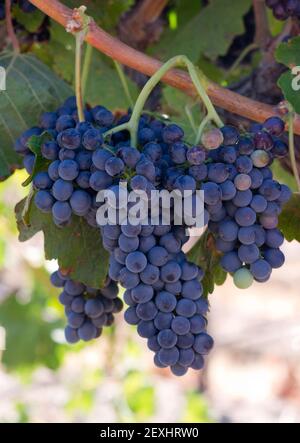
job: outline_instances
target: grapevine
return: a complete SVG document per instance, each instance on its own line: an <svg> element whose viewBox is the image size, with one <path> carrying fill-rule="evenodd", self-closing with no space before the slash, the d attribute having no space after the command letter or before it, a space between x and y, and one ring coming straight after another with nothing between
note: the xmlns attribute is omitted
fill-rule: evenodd
<svg viewBox="0 0 300 443"><path fill-rule="evenodd" d="M190 369L201 370L215 342L209 333L209 295L213 290L215 280L207 284L209 262L194 255L201 242L209 249L223 281L230 275L237 288L245 290L255 283L267 283L273 271L284 265L285 257L281 249L285 237L280 225L280 216L293 197L291 188L274 177L273 165L289 156L295 182L299 186L294 135L300 133L299 118L293 105L284 103L280 107L261 104L241 96L211 82L186 55L176 55L163 64L126 46L104 33L85 12L85 6L71 11L55 0L51 12L47 1L17 2L24 13L34 12L37 8L55 18L75 37L74 95L62 100L58 107L44 110L35 124L21 133L14 143L14 152L21 158L28 176L23 185L31 187L18 221L24 230L31 228L31 213L36 210L39 217L49 217L51 227L63 233L76 221L92 230L94 236L100 236L102 242L104 277L91 286L89 278L76 279L77 266L61 266L50 277L51 284L62 291L58 297L66 316L65 339L70 344L100 338L104 327L110 327L125 305L124 318L144 338L158 368L169 368L174 375L183 377ZM82 68L84 41L113 57L124 90L131 107L117 111L104 105L100 98L97 105L89 103L85 98L91 76L93 54L89 45L86 49L86 65ZM165 114L148 112L145 108L150 95L161 80L192 95L201 111L201 120L197 124L190 107L186 108L193 135L192 142L184 127ZM129 66L151 75L134 102L119 61ZM191 212L184 206L178 210L170 204L170 219L165 221L163 203L154 200L156 191L190 196ZM299 1L266 1L277 19L300 18ZM109 191L115 200L107 206L115 211L116 219L107 224L100 224L101 202L99 197L103 191ZM122 202L122 192L145 196L139 200L146 216L135 224L128 215L133 207L132 201ZM221 105L225 110L254 119L256 123L237 126L226 123L226 115L220 116L214 105ZM190 252L188 245L201 217L203 230L200 240ZM7 16L10 33L14 34L12 18ZM5 15L2 1L0 7L0 21ZM21 48L14 44L14 58ZM156 223L152 217L153 205L156 210ZM285 130L289 129L289 144L285 137ZM198 204L201 200L203 209L198 213ZM176 220L179 216L184 220L179 225Z"/></svg>

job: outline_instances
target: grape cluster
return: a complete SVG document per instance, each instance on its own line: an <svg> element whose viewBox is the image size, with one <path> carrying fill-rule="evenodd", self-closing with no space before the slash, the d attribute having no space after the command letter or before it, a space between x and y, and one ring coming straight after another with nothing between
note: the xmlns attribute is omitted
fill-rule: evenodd
<svg viewBox="0 0 300 443"><path fill-rule="evenodd" d="M137 224L130 224L129 220L121 217L122 207L119 207L119 224L107 225L101 228L104 247L110 252L109 276L125 288L124 300L129 306L125 313L125 319L129 324L137 326L138 335L147 339L149 349L155 353L154 362L159 367L170 367L174 374L180 376L185 374L189 368L202 369L205 356L213 346L213 339L206 333L208 302L204 299L202 283L203 271L196 265L188 262L182 248L189 238L186 232L186 226L176 226L172 221L168 226L162 223L154 226L147 219ZM174 133L180 130L179 137L183 138L183 132L178 126L172 125L166 126L159 121L142 117L138 133L140 151L129 146L125 139L121 140L117 133L113 138L116 147L110 151L99 148L93 157L94 166L98 169L97 173L111 180L129 176L128 191L144 191L147 196L147 209L151 199L151 191L163 188L168 169L175 166L169 154L170 146L174 141ZM107 188L116 194L116 202L120 201L119 189L116 181Z"/></svg>
<svg viewBox="0 0 300 443"><path fill-rule="evenodd" d="M278 19L279 20L286 20L290 17L295 17L300 18L300 0L266 0L266 4L268 7L272 9L274 17Z"/></svg>
<svg viewBox="0 0 300 443"><path fill-rule="evenodd" d="M76 343L80 340L87 341L100 337L103 327L112 325L114 321L114 314L121 312L123 308L123 302L118 296L118 287L111 279L107 278L105 285L101 290L88 287L81 283L71 279L59 270L51 275L50 279L53 286L64 289L59 296L60 303L64 306L68 324L65 329L65 334L66 340L70 343Z"/></svg>
<svg viewBox="0 0 300 443"><path fill-rule="evenodd" d="M291 194L290 189L274 180L270 166L274 158L283 158L289 149L280 137L284 129L284 122L278 117L269 118L263 125L254 124L247 133L240 134L234 127L227 126L205 132L199 145L191 146L184 142L184 132L178 125L159 120L147 115L140 116L138 131L138 149L131 147L129 131L113 132L109 139L103 141L103 132L129 120L130 113L117 120L109 110L99 106L85 111L86 122L78 123L75 99L70 97L56 112L43 114L40 125L23 133L16 144L16 150L24 156L24 165L29 173L33 172L34 158L26 146L29 137L47 130L53 138L42 145L41 154L48 162L48 170L35 174L33 184L36 190L35 201L38 208L45 212L52 211L54 222L60 226L67 224L73 214L84 217L93 226L97 227L96 214L99 205L95 202L98 191L108 189L114 193L118 217L115 223L101 227L103 246L110 253L109 268L110 286L117 282L125 288L124 301L129 306L125 313L125 320L132 325L136 325L139 335L147 339L148 347L155 353L154 362L159 367L169 367L175 375L184 375L189 368L202 369L205 356L213 346L213 340L207 333L208 300L203 296L203 270L189 261L181 249L189 238L187 229L194 226L197 214L197 190L204 190L204 224L214 236L216 249L222 254L221 263L226 272L233 273L237 287L246 288L255 280L263 283L270 277L272 269L283 265L284 257L280 249L284 237L277 227L279 213ZM69 321L66 334L69 341L98 334L103 320L96 324L93 315L100 318L103 312L96 307L102 303L103 291L90 290L79 284L80 290L87 294L86 306L92 305L94 311L84 307L80 313L75 311L69 294L60 296L67 305L66 309ZM181 193L188 191L192 197L192 214L187 215L183 208L184 222L177 226L172 212L169 224L163 224L161 203L157 205L158 224L151 225L149 207L153 197L151 191L164 189ZM126 180L127 191L145 192L146 219L137 224L131 224L126 215L131 203L122 204L119 185ZM82 335L81 327L87 323L87 333ZM68 293L67 282L62 294ZM105 309L107 322L111 318ZM112 293L117 296L115 288Z"/></svg>
<svg viewBox="0 0 300 443"><path fill-rule="evenodd" d="M284 123L279 117L271 117L262 125L254 124L249 133L241 135L234 127L225 126L219 130L210 131L201 141L209 148L220 146L208 152L201 146L188 148L181 143L172 144L170 155L179 168L168 170L166 185L173 189L187 189L194 190L200 187L204 191L205 213L205 220L209 220L208 228L215 236L217 250L223 254L221 264L226 272L233 273L236 285L241 288L248 287L254 279L259 282L264 282L269 279L273 268L280 268L284 262L284 255L279 249L284 240L282 233L277 228L279 215L284 204L289 200L291 193L288 187L274 180L270 166L274 158L282 158L288 153L288 146L279 138L284 130Z"/></svg>
<svg viewBox="0 0 300 443"><path fill-rule="evenodd" d="M85 217L89 223L95 226L96 205L95 201L96 191L109 185L109 181L103 181L99 184L99 176L94 173L96 168L93 164L93 152L103 144L102 133L106 131L112 123L114 118L111 112L104 108L99 106L85 112L86 122L79 123L77 113L75 97L71 97L55 112L47 112L42 114L39 127L33 127L23 133L15 144L15 150L24 157L24 165L29 175L34 171L35 156L29 149L27 145L28 139L33 135L39 135L46 131L51 139L43 143L41 147L41 154L48 169L37 172L33 179L33 185L36 192L34 201L39 210L46 213L52 212L54 223L59 226L64 226L70 223L73 214Z"/></svg>
<svg viewBox="0 0 300 443"><path fill-rule="evenodd" d="M14 4L18 4L18 5L23 12L28 13L35 11L36 7L31 3L27 0L13 0L12 3ZM0 0L0 20L6 19L5 18L5 0Z"/></svg>
<svg viewBox="0 0 300 443"><path fill-rule="evenodd" d="M125 224L120 226L112 226L108 225L103 228L103 240L106 247L111 253L109 271L109 275L113 280L117 281L125 288L124 301L129 307L125 313L125 320L132 325L137 325L137 331L140 336L147 339L149 349L155 352L154 361L157 366L162 367L170 366L172 371L176 375L184 375L190 367L194 369L202 369L204 362L203 357L213 347L213 339L206 333L208 304L204 298L202 285L203 271L196 265L187 261L185 254L180 250L187 239L184 228L166 225L135 225Z"/></svg>

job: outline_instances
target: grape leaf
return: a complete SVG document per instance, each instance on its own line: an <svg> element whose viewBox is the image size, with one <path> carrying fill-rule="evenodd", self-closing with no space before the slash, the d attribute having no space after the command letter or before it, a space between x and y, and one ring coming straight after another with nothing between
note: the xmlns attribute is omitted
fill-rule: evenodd
<svg viewBox="0 0 300 443"><path fill-rule="evenodd" d="M220 265L221 254L218 253L215 247L215 241L213 235L206 230L199 240L189 252L188 257L189 260L195 263L203 269L204 273L204 277L202 281L204 291L204 295L206 298L209 294L213 293L215 285L223 285L227 277L227 273L224 271Z"/></svg>
<svg viewBox="0 0 300 443"><path fill-rule="evenodd" d="M275 55L277 61L287 66L288 67L298 66L300 63L300 53L299 55L300 47L300 36L294 38L282 43L277 47Z"/></svg>
<svg viewBox="0 0 300 443"><path fill-rule="evenodd" d="M85 101L92 105L100 104L107 107L112 110L120 108L126 109L129 105L120 80L116 70L109 59L101 54L100 52L94 49L92 55L92 59L85 91ZM75 52L74 54L75 44L74 37L66 32L63 27L52 21L51 26L51 38L48 45L49 51L52 56L53 69L63 78L70 83L74 83L74 68ZM137 93L137 88L131 80L127 78L127 82L132 96L136 99Z"/></svg>
<svg viewBox="0 0 300 443"><path fill-rule="evenodd" d="M189 57L193 62L197 62L201 54L205 55L213 61L217 56L226 54L235 36L242 34L245 30L243 21L243 17L249 9L251 4L250 0L211 0L208 6L203 9L190 20L177 29L172 30L170 29L165 32L160 41L152 50L155 54L159 54L160 58L167 59L182 53Z"/></svg>
<svg viewBox="0 0 300 443"><path fill-rule="evenodd" d="M40 114L44 111L54 110L67 97L73 93L67 84L56 76L50 69L33 56L25 54L17 55L10 53L2 53L0 56L0 64L6 71L6 90L0 92L0 136L1 140L0 163L0 179L4 179L10 175L15 169L22 166L21 157L15 153L13 146L15 141L20 135L26 129L37 124L39 119Z"/></svg>
<svg viewBox="0 0 300 443"><path fill-rule="evenodd" d="M0 306L0 325L4 327L6 331L6 349L2 355L2 359L7 368L15 370L35 367L39 365L45 365L53 369L57 369L60 365L64 354L62 351L62 345L53 341L51 334L56 329L61 326L61 322L57 320L49 322L45 318L45 313L49 299L52 295L50 291L45 295L45 284L41 285L38 281L40 279L34 279L35 286L30 301L26 303L20 302L14 294L10 295Z"/></svg>
<svg viewBox="0 0 300 443"><path fill-rule="evenodd" d="M28 32L33 33L37 31L40 27L45 18L45 14L44 14L38 9L32 12L28 13L23 12L17 5L13 7L13 16L16 18L17 22L24 26L24 27Z"/></svg>
<svg viewBox="0 0 300 443"><path fill-rule="evenodd" d="M295 240L300 241L300 232L299 228L300 222L300 193L294 193L292 197L289 202L285 205L283 210L279 218L279 227L282 231L285 237L289 242Z"/></svg>
<svg viewBox="0 0 300 443"><path fill-rule="evenodd" d="M45 214L38 210L34 204L28 204L27 199L24 199L17 204L15 208L17 224L19 232L19 240L22 242L28 240L41 230L44 234L44 246L46 259L57 259L60 267L74 279L82 282L91 287L100 288L103 286L107 274L108 266L108 253L103 249L101 236L99 229L90 227L82 217L73 216L72 222L69 226L62 228L57 227L53 222L51 214ZM27 203L28 207L27 212L28 213L24 214L24 208Z"/></svg>
<svg viewBox="0 0 300 443"><path fill-rule="evenodd" d="M300 66L300 37L296 37L284 43L281 43L276 50L275 57L277 61L287 66L289 70L281 75L278 81L278 85L282 90L285 98L293 107L296 112L300 114L300 95L299 91L300 85L300 80L297 81L296 73L293 73L292 70L295 67ZM297 72L299 77L300 71Z"/></svg>
<svg viewBox="0 0 300 443"><path fill-rule="evenodd" d="M39 136L35 135L31 136L27 143L28 148L35 154L35 158L33 170L31 175L26 179L22 185L25 186L29 185L32 181L37 172L43 171L47 170L49 165L50 161L46 160L41 154L41 147L43 143L54 138L52 136L49 132L45 131Z"/></svg>
<svg viewBox="0 0 300 443"><path fill-rule="evenodd" d="M191 123L188 116L189 111L195 124L196 128L200 123L201 112L199 103L187 98L185 94L169 86L165 86L163 89L162 100L162 112L170 116L172 122L179 124L185 132L185 140L192 144L195 139L195 132Z"/></svg>

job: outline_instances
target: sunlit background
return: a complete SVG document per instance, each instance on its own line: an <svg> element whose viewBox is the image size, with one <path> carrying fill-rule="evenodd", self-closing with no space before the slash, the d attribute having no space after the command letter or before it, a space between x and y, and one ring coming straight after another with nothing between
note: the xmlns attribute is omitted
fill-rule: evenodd
<svg viewBox="0 0 300 443"><path fill-rule="evenodd" d="M211 313L209 317L209 330L215 338L215 349L207 360L206 369L200 373L192 371L182 378L177 378L168 371L155 368L144 340L138 337L134 327L129 327L119 313L115 326L105 332L101 338L91 344L70 346L65 343L63 334L64 316L57 298L58 292L49 285L49 273L57 267L55 262L45 262L43 255L43 237L39 234L26 243L19 243L13 212L14 205L26 194L21 185L25 173L18 171L6 182L0 184L0 342L6 334L6 350L2 352L0 367L0 422L235 422L300 422L300 246L296 243L285 243L286 265L275 273L268 284L257 284L245 292L234 289L231 278L211 296Z"/></svg>

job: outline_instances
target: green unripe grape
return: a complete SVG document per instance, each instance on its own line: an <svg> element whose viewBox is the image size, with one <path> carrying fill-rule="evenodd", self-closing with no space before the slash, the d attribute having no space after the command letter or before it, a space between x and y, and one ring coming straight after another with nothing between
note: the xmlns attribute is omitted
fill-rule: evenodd
<svg viewBox="0 0 300 443"><path fill-rule="evenodd" d="M253 283L254 279L250 271L246 268L242 268L237 271L234 274L233 278L235 286L239 288L240 289L246 289L250 287Z"/></svg>

